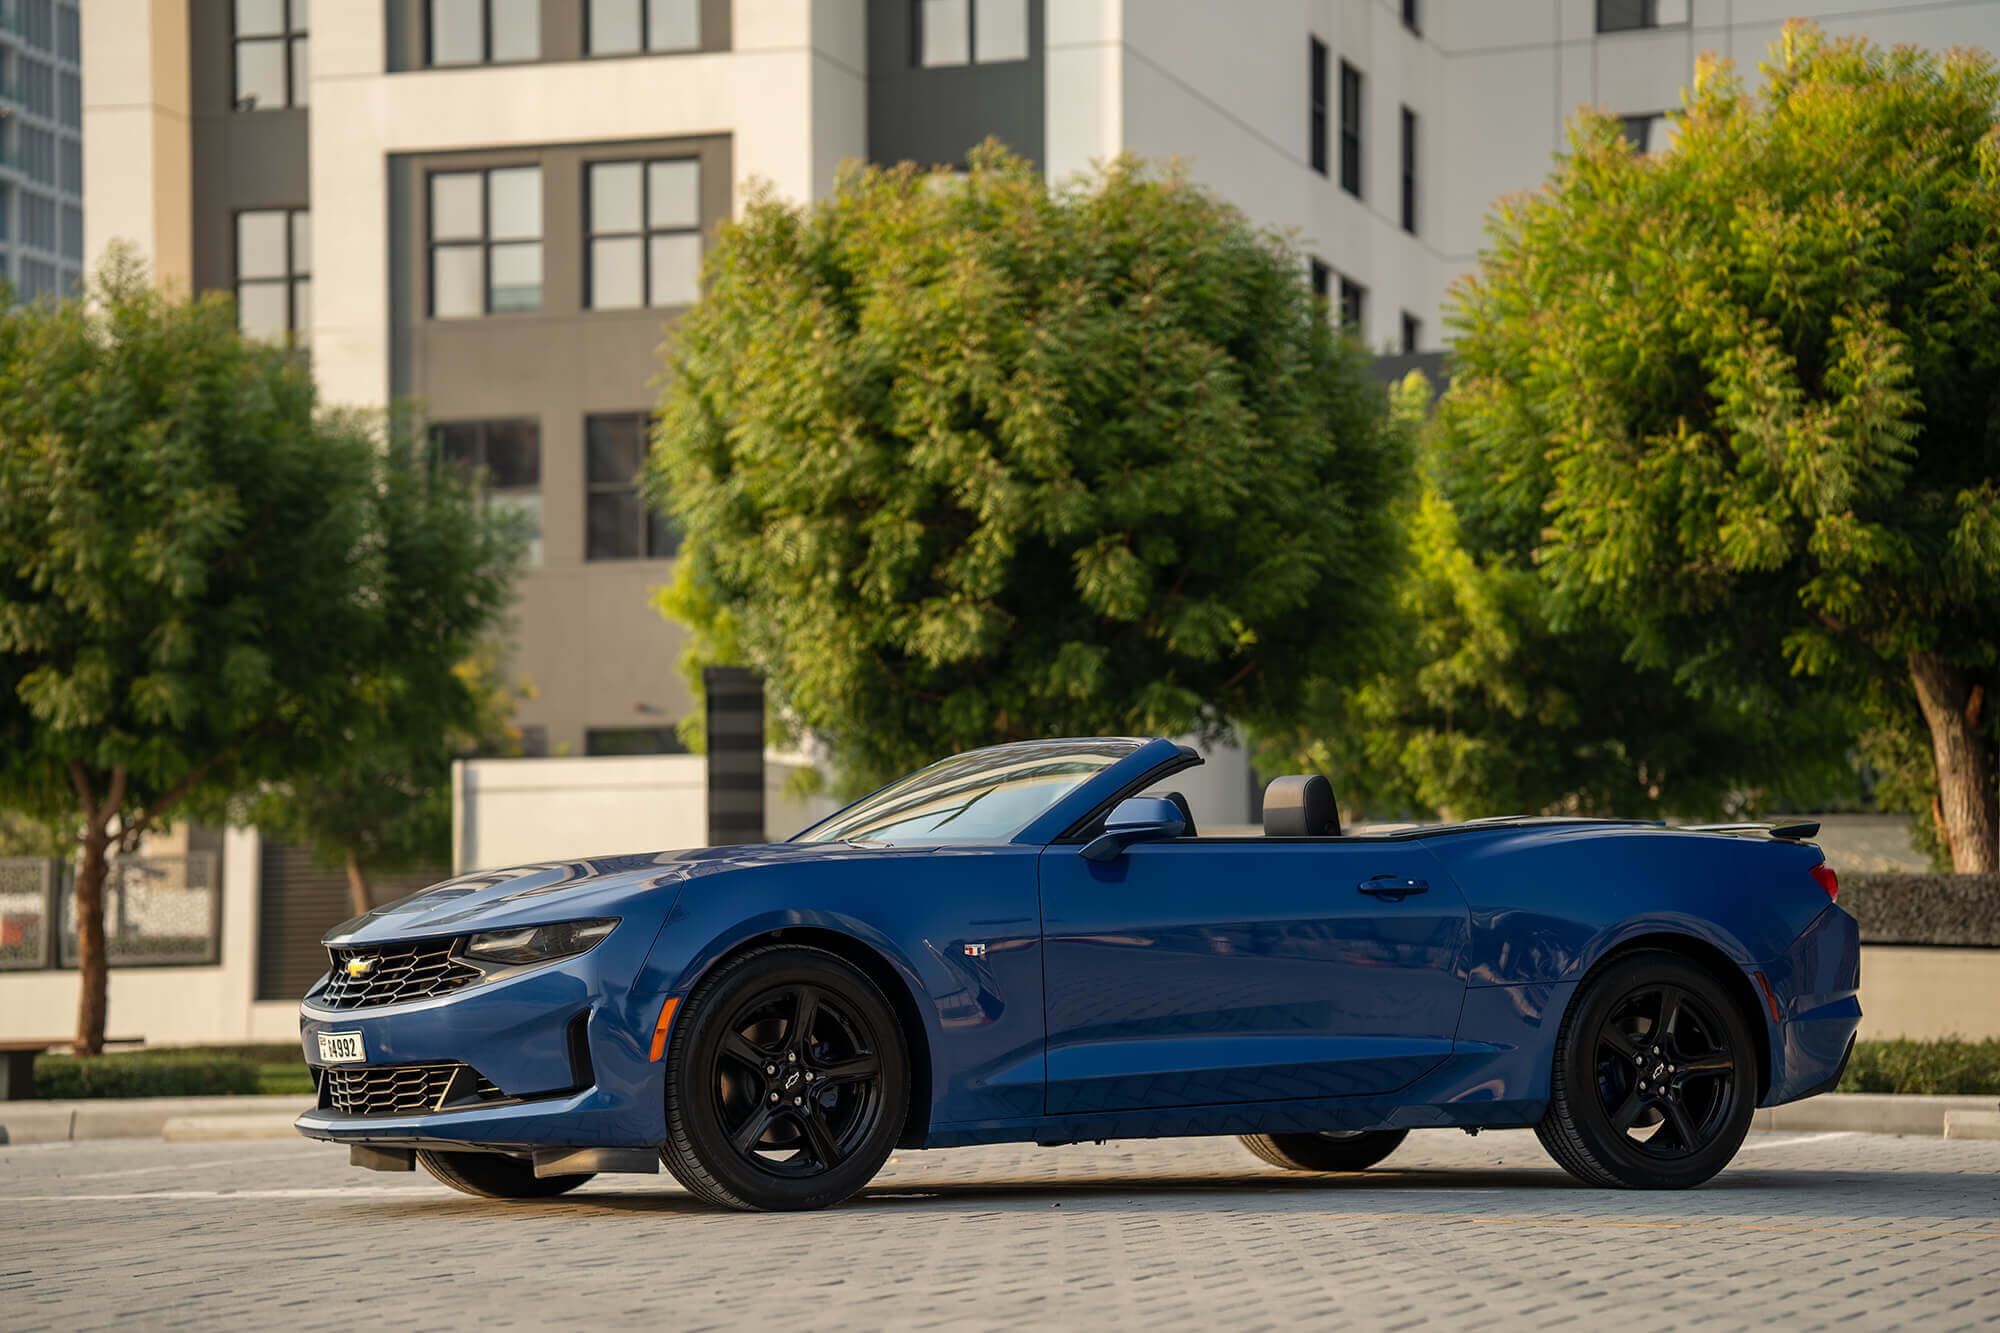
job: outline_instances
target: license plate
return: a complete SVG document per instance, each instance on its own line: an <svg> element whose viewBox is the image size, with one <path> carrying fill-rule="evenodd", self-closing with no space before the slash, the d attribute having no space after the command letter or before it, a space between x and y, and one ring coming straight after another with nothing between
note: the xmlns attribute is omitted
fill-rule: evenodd
<svg viewBox="0 0 2000 1333"><path fill-rule="evenodd" d="M317 1035L319 1056L322 1063L327 1064L361 1062L366 1059L361 1032L349 1032L329 1033L324 1032Z"/></svg>

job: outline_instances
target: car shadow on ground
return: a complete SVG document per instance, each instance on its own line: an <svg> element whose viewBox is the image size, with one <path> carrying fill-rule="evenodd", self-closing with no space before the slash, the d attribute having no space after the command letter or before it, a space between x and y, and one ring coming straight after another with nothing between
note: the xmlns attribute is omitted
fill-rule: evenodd
<svg viewBox="0 0 2000 1333"><path fill-rule="evenodd" d="M1132 1202L1152 1212L1178 1203L1192 1210L1297 1212L1303 1208L1389 1214L1505 1217L1524 1214L1551 1220L1610 1221L1671 1213L1676 1221L1695 1224L1750 1218L1775 1228L1808 1227L1866 1228L1871 1217L1896 1217L1904 1228L1912 1212L1938 1217L1937 1230L2000 1222L2000 1207L1973 1214L1938 1209L1940 1200L1992 1200L1992 1177L1975 1173L1834 1171L1749 1169L1727 1171L1695 1191L1619 1191L1583 1186L1556 1168L1500 1168L1383 1168L1353 1174L1246 1172L1174 1173L1081 1173L1074 1178L894 1179L873 1183L833 1212L956 1210L966 1207L1026 1211L1069 1205L1093 1208ZM455 1197L379 1199L365 1205L374 1216L511 1216L528 1219L559 1213L684 1215L708 1217L751 1217L705 1204L660 1178L593 1187L555 1200L509 1203Z"/></svg>

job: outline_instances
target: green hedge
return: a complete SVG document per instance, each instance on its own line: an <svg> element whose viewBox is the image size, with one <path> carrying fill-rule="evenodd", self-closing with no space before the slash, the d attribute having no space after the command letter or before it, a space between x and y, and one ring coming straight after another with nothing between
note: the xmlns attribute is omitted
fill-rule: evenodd
<svg viewBox="0 0 2000 1333"><path fill-rule="evenodd" d="M44 1099L108 1098L255 1094L261 1089L259 1064L235 1055L189 1051L122 1053L87 1057L42 1055L35 1062L36 1095Z"/></svg>
<svg viewBox="0 0 2000 1333"><path fill-rule="evenodd" d="M1929 1041L1898 1040L1859 1042L1837 1090L1847 1092L1959 1095L2000 1094L2000 1038L1976 1042L1951 1040Z"/></svg>

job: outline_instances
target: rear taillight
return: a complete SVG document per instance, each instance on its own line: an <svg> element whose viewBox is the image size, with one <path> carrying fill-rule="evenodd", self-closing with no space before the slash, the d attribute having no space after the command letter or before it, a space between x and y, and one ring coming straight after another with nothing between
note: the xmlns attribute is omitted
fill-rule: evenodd
<svg viewBox="0 0 2000 1333"><path fill-rule="evenodd" d="M1836 873L1829 864L1822 862L1812 867L1809 873L1824 890L1831 901L1837 900L1839 887Z"/></svg>

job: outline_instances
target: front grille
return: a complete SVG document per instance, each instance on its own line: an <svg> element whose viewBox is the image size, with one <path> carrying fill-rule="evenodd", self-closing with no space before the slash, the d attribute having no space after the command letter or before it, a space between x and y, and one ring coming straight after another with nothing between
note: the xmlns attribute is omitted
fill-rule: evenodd
<svg viewBox="0 0 2000 1333"><path fill-rule="evenodd" d="M322 1080L322 1107L343 1113L367 1116L428 1113L451 1106L504 1099L504 1094L489 1080L468 1065L456 1062L420 1065L327 1067Z"/></svg>
<svg viewBox="0 0 2000 1333"><path fill-rule="evenodd" d="M455 990L481 978L481 971L452 954L457 940L443 939L383 945L329 948L332 964L330 982L313 1003L326 1009L354 1009L428 998ZM351 975L346 965L353 960L368 960L371 966L359 976Z"/></svg>

